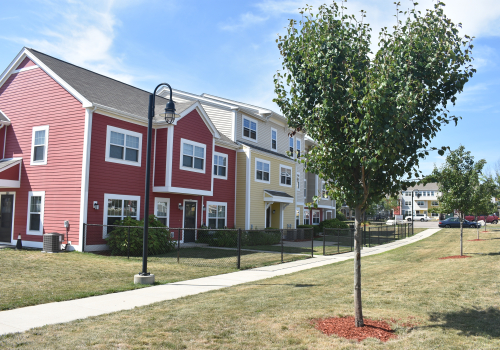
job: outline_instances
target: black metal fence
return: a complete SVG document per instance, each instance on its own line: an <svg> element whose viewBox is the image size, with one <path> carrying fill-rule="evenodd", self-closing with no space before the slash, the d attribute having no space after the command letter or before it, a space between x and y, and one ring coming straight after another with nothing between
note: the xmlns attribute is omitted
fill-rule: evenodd
<svg viewBox="0 0 500 350"><path fill-rule="evenodd" d="M202 266L244 269L292 261L312 257L314 253L314 232L312 228L275 230L275 229L250 230L234 229L196 229L153 227L149 227L148 248L148 262L180 263L192 265ZM84 229L84 241L88 249L102 242L104 237L112 255L125 256L129 259L142 256L143 227L111 225L85 224Z"/></svg>

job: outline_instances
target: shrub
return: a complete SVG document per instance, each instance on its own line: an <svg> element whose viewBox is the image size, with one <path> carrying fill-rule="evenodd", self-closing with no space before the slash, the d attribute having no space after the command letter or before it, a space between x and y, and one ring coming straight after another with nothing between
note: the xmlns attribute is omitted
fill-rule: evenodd
<svg viewBox="0 0 500 350"><path fill-rule="evenodd" d="M275 231L246 231L242 232L242 243L241 241L242 246L251 246L270 245L279 244L281 240L281 231L277 230Z"/></svg>
<svg viewBox="0 0 500 350"><path fill-rule="evenodd" d="M328 219L330 220L326 220L320 223L321 230L323 230L323 228L348 228L349 226L344 222L338 219Z"/></svg>
<svg viewBox="0 0 500 350"><path fill-rule="evenodd" d="M142 256L143 244L143 232L144 220L139 221L132 218L128 217L123 220L121 220L118 227L114 227L106 239L107 243L111 250L111 255L127 255L129 242L130 244L130 256ZM165 254L175 248L175 243L171 240L169 231L154 215L150 215L149 219L148 242L148 255ZM129 237L129 228L125 226L135 226L130 228L130 242L128 241Z"/></svg>
<svg viewBox="0 0 500 350"><path fill-rule="evenodd" d="M336 211L336 218L341 221L346 221L346 217L345 216L342 212L338 211Z"/></svg>

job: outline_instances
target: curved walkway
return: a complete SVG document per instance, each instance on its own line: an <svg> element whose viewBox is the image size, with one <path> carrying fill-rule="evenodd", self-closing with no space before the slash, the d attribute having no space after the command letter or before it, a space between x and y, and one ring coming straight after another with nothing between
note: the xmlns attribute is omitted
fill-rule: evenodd
<svg viewBox="0 0 500 350"><path fill-rule="evenodd" d="M236 285L288 274L351 259L353 258L354 252L329 256L317 256L311 259L302 260L219 275L190 280L116 293L73 300L38 305L0 312L0 335L26 331L32 328L53 324L68 322L79 319L125 310L158 302L175 299L187 296L224 288ZM411 237L379 246L362 249L362 257L381 253L427 238L440 230L438 229L428 229Z"/></svg>

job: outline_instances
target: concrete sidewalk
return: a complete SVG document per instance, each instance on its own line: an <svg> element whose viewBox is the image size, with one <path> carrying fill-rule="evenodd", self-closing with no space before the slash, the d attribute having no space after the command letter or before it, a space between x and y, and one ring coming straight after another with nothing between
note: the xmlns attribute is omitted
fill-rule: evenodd
<svg viewBox="0 0 500 350"><path fill-rule="evenodd" d="M0 335L26 331L32 328L53 324L68 322L75 320L134 308L162 301L171 300L187 296L224 288L236 285L288 274L351 259L355 254L351 252L332 256L317 256L311 259L302 260L219 275L190 280L116 293L67 301L44 304L0 312ZM426 238L439 231L439 229L428 229L412 237L375 247L362 249L362 256L367 256L382 253Z"/></svg>

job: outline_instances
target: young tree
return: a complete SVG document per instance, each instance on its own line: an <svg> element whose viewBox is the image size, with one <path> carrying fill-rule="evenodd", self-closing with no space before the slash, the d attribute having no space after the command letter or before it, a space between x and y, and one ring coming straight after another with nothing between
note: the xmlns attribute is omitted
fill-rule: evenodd
<svg viewBox="0 0 500 350"><path fill-rule="evenodd" d="M398 15L406 15L405 20L398 20L391 33L385 28L380 32L379 51L370 59L370 29L368 24L363 23L364 11L359 19L344 14L345 7L334 2L330 5L321 5L314 15L311 6L302 10L303 19L298 22L291 19L287 29L287 35L276 40L283 59L282 68L274 77L276 96L274 100L288 119L288 125L296 130L305 130L318 144L304 158L308 170L326 179L330 195L355 209L354 301L356 326L363 326L361 298L361 271L360 256L362 215L371 203L378 202L387 194L393 195L414 183L402 177L418 176L419 160L424 158L432 148L429 143L443 125L459 119L448 114L447 103L455 104L456 96L475 72L471 65L471 37L458 35L459 28L444 15L443 8L444 4L440 2L424 14L414 9L404 13L398 11Z"/></svg>
<svg viewBox="0 0 500 350"><path fill-rule="evenodd" d="M425 182L438 182L439 190L441 194L439 198L440 207L446 212L451 212L458 211L460 220L460 255L463 255L463 222L464 216L471 212L479 201L476 200L478 191L480 184L479 179L486 161L482 160L475 162L469 151L465 151L464 146L460 146L457 150L450 151L446 158L446 162L439 168L435 167L431 175L425 179Z"/></svg>
<svg viewBox="0 0 500 350"><path fill-rule="evenodd" d="M475 216L477 223L477 217L482 214L487 215L496 211L497 207L496 202L492 202L492 198L495 194L497 190L497 186L492 176L486 176L478 185L471 199L472 205L471 213ZM477 239L479 239L479 227L477 227ZM486 218L485 220L485 231L486 229Z"/></svg>

